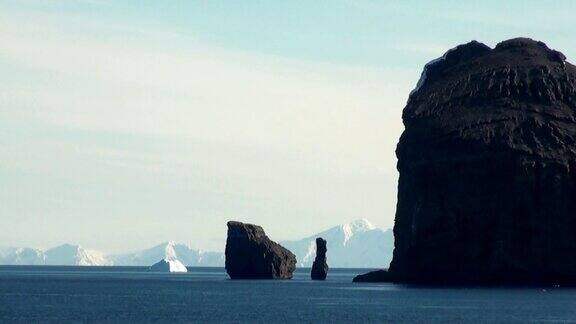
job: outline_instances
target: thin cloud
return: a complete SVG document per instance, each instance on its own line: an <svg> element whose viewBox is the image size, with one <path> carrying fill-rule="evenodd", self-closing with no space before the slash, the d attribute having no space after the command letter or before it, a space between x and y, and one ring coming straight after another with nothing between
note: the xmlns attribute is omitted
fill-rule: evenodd
<svg viewBox="0 0 576 324"><path fill-rule="evenodd" d="M131 249L145 246L147 241L170 235L176 241L190 241L191 236L206 244L223 235L221 225L231 217L262 223L271 234L287 238L319 228L370 214L382 215L381 225L392 223L396 181L394 148L401 130L400 113L412 83L413 71L322 64L225 49L198 42L192 37L159 31L147 32L117 23L114 32L93 22L81 25L64 15L36 15L28 19L0 14L0 65L17 73L3 75L1 116L12 139L0 148L0 174L10 175L8 186L21 188L17 191L0 191L1 214L19 216L2 218L0 222L9 222L16 234L2 238L6 242L42 246L58 244L55 239L65 237L67 241L114 250L125 244L126 235L108 235L108 242L89 241L93 231L107 233L130 227ZM41 216L44 221L44 237L33 232L21 234ZM289 233L278 220L288 216L304 225ZM77 231L62 233L62 228L75 226ZM23 127L29 131L11 133ZM49 197L41 202L33 197Z"/></svg>

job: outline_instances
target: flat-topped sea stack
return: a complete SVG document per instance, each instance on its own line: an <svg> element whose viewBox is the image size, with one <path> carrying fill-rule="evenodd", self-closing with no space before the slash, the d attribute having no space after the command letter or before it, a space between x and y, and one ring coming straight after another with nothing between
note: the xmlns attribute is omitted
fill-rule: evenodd
<svg viewBox="0 0 576 324"><path fill-rule="evenodd" d="M497 284L574 285L576 279L576 67L568 62L562 53L548 48L544 43L519 37L499 43L494 49L475 41L457 47L427 65L403 112L404 131L397 147L399 178L397 210L394 229L395 249L389 272L357 277L356 281L388 281L430 284Z"/></svg>
<svg viewBox="0 0 576 324"><path fill-rule="evenodd" d="M243 223L234 221L227 222L228 230L225 254L225 264L226 270L231 279L291 279L296 266L296 258L294 254L288 250L267 237L262 227L256 225Z"/></svg>
<svg viewBox="0 0 576 324"><path fill-rule="evenodd" d="M326 256L327 250L327 241L322 238L316 238L316 255L311 271L311 280L325 280L329 269Z"/></svg>

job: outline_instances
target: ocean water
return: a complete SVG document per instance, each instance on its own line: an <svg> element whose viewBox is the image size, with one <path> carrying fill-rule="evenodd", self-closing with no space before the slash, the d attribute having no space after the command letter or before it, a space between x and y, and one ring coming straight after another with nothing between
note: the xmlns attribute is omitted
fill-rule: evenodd
<svg viewBox="0 0 576 324"><path fill-rule="evenodd" d="M387 284L355 284L351 282L354 275L368 271L361 269L331 269L328 279L322 283L309 280L309 269L299 269L293 280L273 281L258 280L242 281L228 280L223 268L190 268L188 274L161 274L147 272L145 267L82 267L0 266L0 322L192 322L302 323L413 322L430 323L465 322L476 323L487 322L524 323L528 322L557 323L576 322L576 288L426 288Z"/></svg>

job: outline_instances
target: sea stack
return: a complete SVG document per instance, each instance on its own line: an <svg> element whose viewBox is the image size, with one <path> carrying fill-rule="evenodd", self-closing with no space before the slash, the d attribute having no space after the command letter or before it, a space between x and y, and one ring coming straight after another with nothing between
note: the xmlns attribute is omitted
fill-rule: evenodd
<svg viewBox="0 0 576 324"><path fill-rule="evenodd" d="M231 279L291 279L296 266L296 258L294 254L288 250L267 237L262 227L256 225L243 223L234 221L227 222L228 229L225 253L225 264L226 270Z"/></svg>
<svg viewBox="0 0 576 324"><path fill-rule="evenodd" d="M576 67L568 62L562 53L548 48L544 43L524 38L516 38L499 43L494 49L475 41L453 48L442 57L427 64L403 111L404 130L396 150L399 171L398 200L394 230L395 248L389 271L356 277L355 281L388 281L430 284L526 284L547 285L576 283L576 146Z"/></svg>
<svg viewBox="0 0 576 324"><path fill-rule="evenodd" d="M311 280L325 280L329 269L327 262L326 254L327 250L327 241L322 238L316 238L316 256L311 271Z"/></svg>

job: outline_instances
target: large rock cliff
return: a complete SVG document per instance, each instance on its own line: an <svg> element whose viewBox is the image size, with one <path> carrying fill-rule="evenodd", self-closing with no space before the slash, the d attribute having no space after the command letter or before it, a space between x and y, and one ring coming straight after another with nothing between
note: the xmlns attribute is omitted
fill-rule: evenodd
<svg viewBox="0 0 576 324"><path fill-rule="evenodd" d="M399 178L397 211L394 230L395 247L392 264L384 279L400 282L447 284L563 284L576 283L576 153L576 67L567 62L563 54L547 47L544 43L519 37L499 43L494 49L474 41L457 47L427 65L403 112L404 130L397 148Z"/></svg>
<svg viewBox="0 0 576 324"><path fill-rule="evenodd" d="M225 255L225 264L226 270L231 279L290 279L296 267L296 258L294 254L285 248L269 239L266 235L264 231L260 226L233 221L227 223L228 228Z"/></svg>

